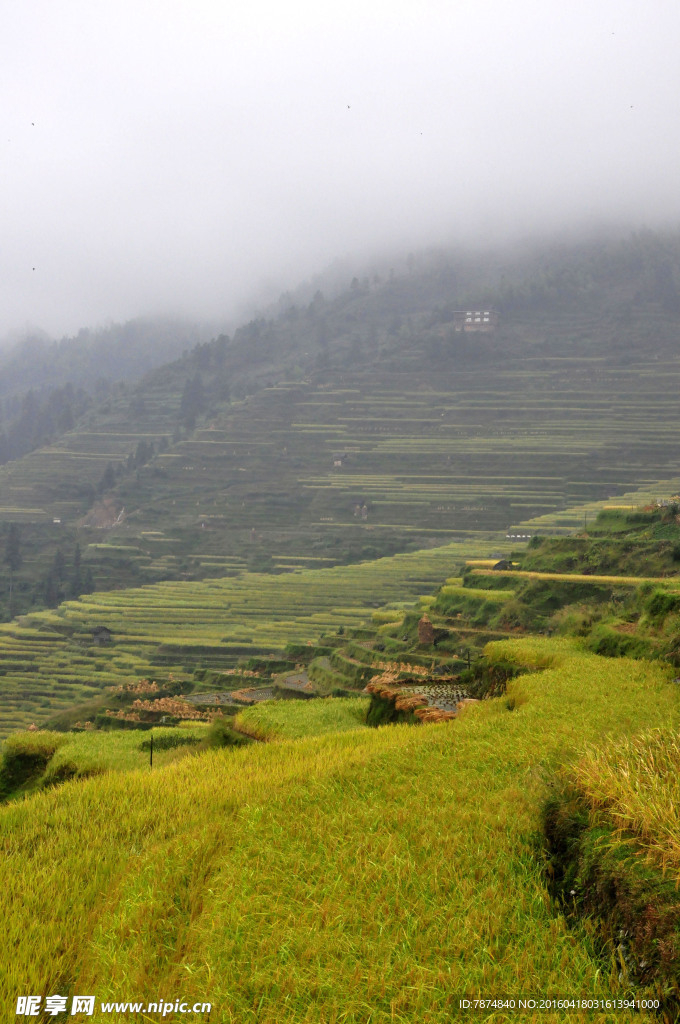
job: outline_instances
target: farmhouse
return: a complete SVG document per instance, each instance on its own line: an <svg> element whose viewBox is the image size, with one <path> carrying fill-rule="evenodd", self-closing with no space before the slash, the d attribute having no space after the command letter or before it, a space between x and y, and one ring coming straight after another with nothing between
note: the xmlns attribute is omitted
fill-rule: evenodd
<svg viewBox="0 0 680 1024"><path fill-rule="evenodd" d="M454 329L458 332L492 332L498 325L499 319L499 315L497 311L488 309L484 310L456 310L453 314Z"/></svg>
<svg viewBox="0 0 680 1024"><path fill-rule="evenodd" d="M106 645L111 643L113 634L111 630L107 627L102 625L93 628L92 633L94 643L98 646Z"/></svg>

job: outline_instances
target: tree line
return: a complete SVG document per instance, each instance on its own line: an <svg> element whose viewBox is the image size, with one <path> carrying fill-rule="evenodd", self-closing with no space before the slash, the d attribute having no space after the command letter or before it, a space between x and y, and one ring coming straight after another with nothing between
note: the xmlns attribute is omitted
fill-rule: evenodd
<svg viewBox="0 0 680 1024"><path fill-rule="evenodd" d="M61 548L57 549L51 563L35 581L30 588L31 593L21 593L21 606L25 607L27 599L29 606L40 604L50 607L55 607L65 599L75 599L84 594L94 592L95 585L91 567L83 564L80 545L76 543L72 556L68 559ZM5 591L6 617L11 619L17 612L17 576L24 563L22 539L20 526L16 523L9 523L5 528L2 561L7 570Z"/></svg>

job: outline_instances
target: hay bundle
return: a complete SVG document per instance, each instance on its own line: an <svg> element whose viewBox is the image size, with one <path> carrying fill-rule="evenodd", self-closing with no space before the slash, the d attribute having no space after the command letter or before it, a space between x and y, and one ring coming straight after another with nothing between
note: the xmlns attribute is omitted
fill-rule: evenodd
<svg viewBox="0 0 680 1024"><path fill-rule="evenodd" d="M424 614L418 623L418 639L420 644L427 645L432 644L434 640L434 629L430 620L426 613Z"/></svg>
<svg viewBox="0 0 680 1024"><path fill-rule="evenodd" d="M428 702L427 698L419 694L409 695L411 694L400 694L395 701L395 706L397 710L404 711L415 711L415 709L428 706Z"/></svg>

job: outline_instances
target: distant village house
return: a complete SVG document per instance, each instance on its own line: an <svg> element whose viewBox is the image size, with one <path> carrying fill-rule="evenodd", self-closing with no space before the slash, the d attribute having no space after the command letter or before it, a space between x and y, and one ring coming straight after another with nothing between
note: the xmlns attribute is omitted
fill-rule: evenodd
<svg viewBox="0 0 680 1024"><path fill-rule="evenodd" d="M499 320L499 315L497 311L486 309L488 310L456 310L453 314L454 329L458 332L491 332L498 326Z"/></svg>

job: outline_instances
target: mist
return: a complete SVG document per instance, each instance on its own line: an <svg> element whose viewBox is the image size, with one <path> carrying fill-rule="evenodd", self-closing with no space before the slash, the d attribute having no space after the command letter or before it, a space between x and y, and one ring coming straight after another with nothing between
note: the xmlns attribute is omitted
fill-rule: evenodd
<svg viewBox="0 0 680 1024"><path fill-rule="evenodd" d="M56 336L90 325L158 313L217 320L230 318L256 297L289 288L338 257L366 260L373 254L436 245L487 245L549 232L614 225L676 227L680 221L678 192L680 75L672 44L680 27L680 10L672 0L553 4L531 0L478 0L312 4L295 0L288 4L194 2L31 0L6 7L0 47L0 79L6 99L2 123L2 244L0 250L0 335L32 324Z"/></svg>

